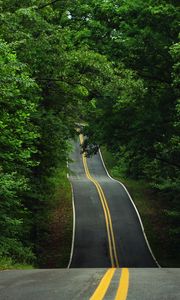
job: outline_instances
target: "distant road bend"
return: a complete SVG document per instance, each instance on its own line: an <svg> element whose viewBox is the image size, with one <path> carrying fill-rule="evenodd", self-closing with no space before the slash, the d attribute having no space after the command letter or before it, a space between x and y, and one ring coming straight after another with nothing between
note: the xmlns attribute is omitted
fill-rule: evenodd
<svg viewBox="0 0 180 300"><path fill-rule="evenodd" d="M73 188L75 212L75 225L72 252L70 264L70 268L100 268L112 267L139 268L143 267L150 268L157 267L158 265L152 253L146 238L139 215L127 191L123 185L117 181L112 179L108 174L103 163L100 153L90 158L80 154L82 151L78 142L74 144L74 150L71 157L72 161L69 166L70 170L70 179ZM83 144L83 136L80 134L80 143Z"/></svg>

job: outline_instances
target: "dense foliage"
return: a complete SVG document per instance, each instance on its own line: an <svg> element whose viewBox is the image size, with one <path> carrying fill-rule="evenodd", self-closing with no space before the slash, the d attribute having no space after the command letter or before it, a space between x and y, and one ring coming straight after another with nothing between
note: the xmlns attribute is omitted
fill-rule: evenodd
<svg viewBox="0 0 180 300"><path fill-rule="evenodd" d="M179 12L174 1L138 1L88 1L86 5L81 0L82 10L76 7L71 8L74 22L79 30L79 44L85 39L89 46L102 54L106 55L113 65L116 79L108 82L100 95L95 96L87 118L90 125L87 132L90 137L90 141L105 144L119 157L121 167L129 176L147 178L158 184L164 183L172 189L179 176L179 123L178 85L179 65L178 58L179 54L178 31Z"/></svg>
<svg viewBox="0 0 180 300"><path fill-rule="evenodd" d="M70 147L68 140L74 136L75 122L79 121L85 106L84 99L88 99L90 93L101 90L104 80L110 77L109 73L110 65L105 57L89 49L85 44L77 48L70 28L61 26L61 19L66 12L66 3L61 3L56 6L46 5L46 1L7 1L1 1L0 22L1 27L0 54L1 116L0 126L2 131L0 141L1 154L0 167L1 176L0 181L1 203L0 201L1 229L0 254L1 258L11 258L13 262L32 262L36 255L41 261L42 246L41 242L47 238L47 227L49 211L54 205L49 201L58 183L57 179L53 178L61 169L63 175Z"/></svg>
<svg viewBox="0 0 180 300"><path fill-rule="evenodd" d="M83 119L89 124L85 129L88 139L85 147L93 151L97 150L97 145L106 145L117 156L118 166L128 176L147 179L158 189L164 192L168 199L173 199L172 210L175 216L178 204L177 197L179 178L179 133L180 125L179 121L180 109L178 89L179 79L179 65L180 47L178 41L178 1L150 1L75 0L54 1L38 0L2 0L0 4L0 109L1 113L0 126L1 130L0 143L0 232L1 236L0 247L0 256L12 257L14 261L23 262L32 261L38 253L38 243L46 222L46 212L50 205L48 198L54 188L51 179L57 168L65 168L70 146L68 140L74 136L75 123Z"/></svg>
<svg viewBox="0 0 180 300"><path fill-rule="evenodd" d="M1 117L0 125L1 131L0 144L1 150L0 154L1 160L0 171L1 175L0 180L0 193L1 199L0 204L1 220L0 218L1 236L1 241L0 254L12 254L20 259L24 259L24 255L32 257L27 248L22 251L21 246L20 237L24 238L23 219L27 213L22 204L23 193L29 189L29 184L28 180L30 169L34 167L38 163L33 159L33 155L37 152L36 141L39 135L37 126L32 121L33 116L36 112L38 103L37 91L38 91L36 83L30 77L26 67L17 60L16 56L4 41L0 39L0 49L1 83L0 81L1 89L0 93Z"/></svg>

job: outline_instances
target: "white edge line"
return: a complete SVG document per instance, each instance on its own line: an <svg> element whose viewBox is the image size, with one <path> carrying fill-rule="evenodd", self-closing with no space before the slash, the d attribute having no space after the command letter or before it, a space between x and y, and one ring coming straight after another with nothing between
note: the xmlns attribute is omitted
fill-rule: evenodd
<svg viewBox="0 0 180 300"><path fill-rule="evenodd" d="M76 221L75 212L74 195L73 187L71 182L69 178L69 174L67 172L67 177L70 183L72 195L72 201L73 217L73 225L72 236L72 240L71 249L69 262L67 268L69 269L71 265L73 256L74 248L75 232L75 225ZM68 161L67 163L67 168L68 166Z"/></svg>
<svg viewBox="0 0 180 300"><path fill-rule="evenodd" d="M124 184L117 180L111 177L107 169L102 156L101 151L99 148L99 152L102 163L104 168L106 172L108 177L112 180L117 182L123 187L127 194L135 210L138 217L143 234L147 245L151 255L152 255L152 257L155 262L159 268L161 267L155 257L155 255L154 255L147 238L143 224L138 210L136 206L127 189Z"/></svg>

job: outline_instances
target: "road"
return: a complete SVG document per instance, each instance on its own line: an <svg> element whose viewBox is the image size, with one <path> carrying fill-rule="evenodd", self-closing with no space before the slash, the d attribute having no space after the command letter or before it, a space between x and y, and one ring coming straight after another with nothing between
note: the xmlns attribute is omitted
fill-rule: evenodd
<svg viewBox="0 0 180 300"><path fill-rule="evenodd" d="M70 265L71 268L108 267L126 267L131 268L140 267L157 267L157 264L149 248L136 210L131 200L129 195L123 186L118 182L110 178L106 171L99 153L91 158L87 158L80 154L80 146L78 142L74 144L74 150L71 157L72 161L69 166L70 170L70 179L73 188L75 209L75 224L74 243L72 261ZM81 144L84 138L81 135Z"/></svg>
<svg viewBox="0 0 180 300"><path fill-rule="evenodd" d="M100 300L102 299L101 295L106 288L97 291L101 294L96 293L97 287L104 275L108 271L105 269L53 269L51 270L16 270L0 272L0 299L3 300L89 300ZM127 290L122 288L119 291L118 299L116 296L119 286L119 280L122 275L122 269L115 270L112 280L103 300L179 300L180 298L179 284L180 280L180 270L174 269L145 269L129 269L129 288L127 298L123 294Z"/></svg>
<svg viewBox="0 0 180 300"><path fill-rule="evenodd" d="M70 165L70 178L72 185L74 197L74 225L72 249L69 266L67 269L25 270L9 270L0 272L0 300L7 300L107 300L180 300L180 291L179 287L180 279L180 269L168 269L158 268L155 260L148 246L138 214L126 189L119 183L110 178L105 169L99 153L91 158L87 158L80 154L80 146L75 142ZM81 142L84 140L81 135Z"/></svg>

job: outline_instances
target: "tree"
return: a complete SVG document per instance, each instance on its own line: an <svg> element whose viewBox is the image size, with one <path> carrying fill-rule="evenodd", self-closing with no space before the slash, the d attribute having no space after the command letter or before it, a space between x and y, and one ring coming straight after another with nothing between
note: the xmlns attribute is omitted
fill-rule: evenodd
<svg viewBox="0 0 180 300"><path fill-rule="evenodd" d="M1 220L0 222L1 240L0 255L5 256L11 255L15 260L19 260L32 259L33 255L27 247L23 248L22 244L24 229L24 220L26 213L25 208L23 205L22 193L30 188L28 180L30 170L38 163L33 160L33 156L37 151L36 142L39 137L38 128L32 123L32 119L37 110L39 100L38 93L38 88L35 82L29 75L26 66L19 62L16 57L11 48L1 38L0 43L0 71L1 99L0 103L1 107L1 113L0 126L1 130L0 143L0 195L1 196L0 209Z"/></svg>

